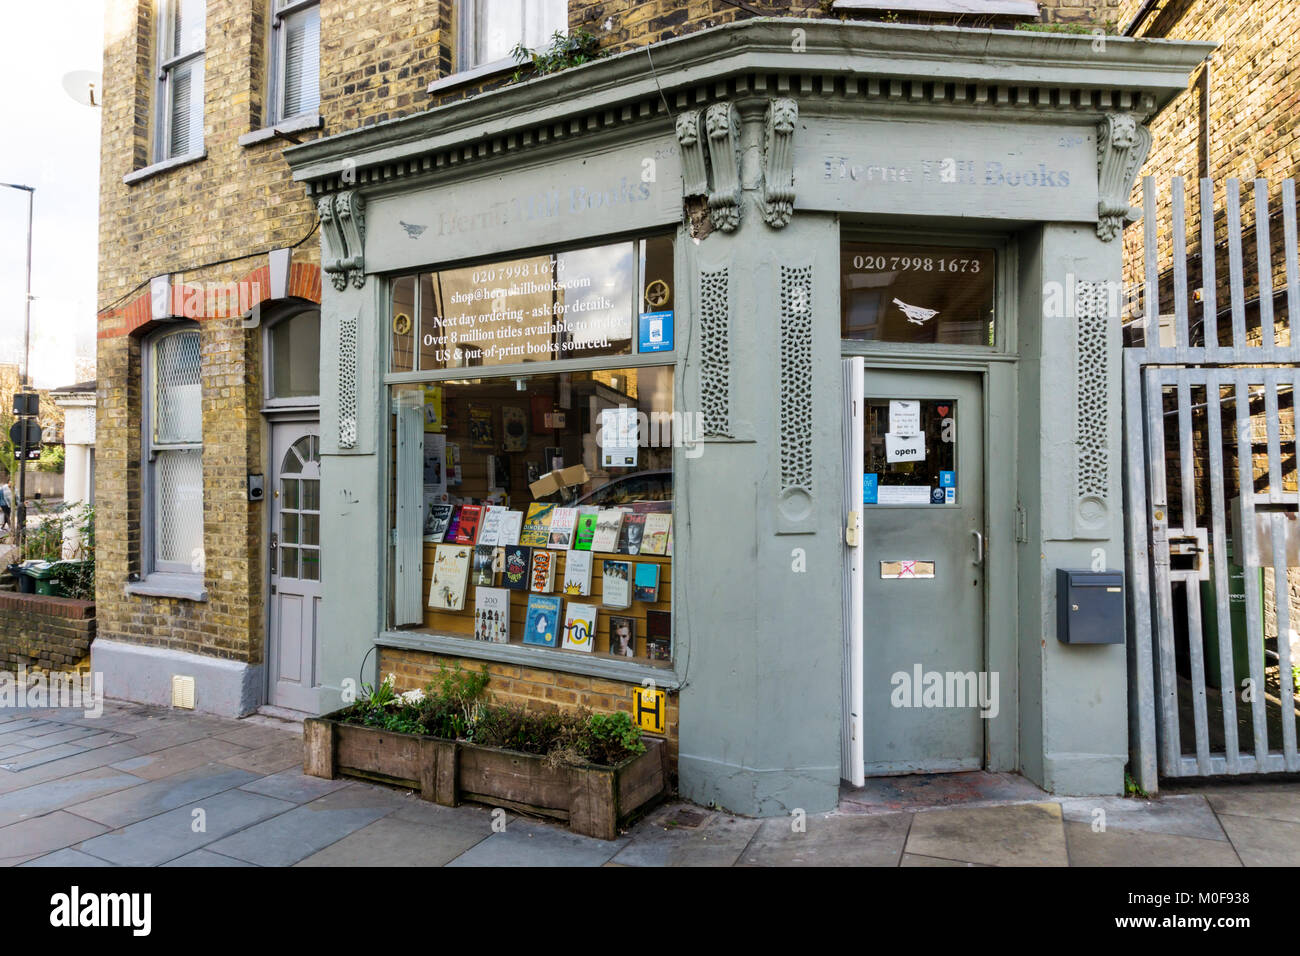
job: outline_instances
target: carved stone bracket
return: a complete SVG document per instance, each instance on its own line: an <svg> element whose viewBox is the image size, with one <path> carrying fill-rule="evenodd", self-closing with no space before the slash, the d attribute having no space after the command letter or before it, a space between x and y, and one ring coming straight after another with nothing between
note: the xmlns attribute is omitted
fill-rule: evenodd
<svg viewBox="0 0 1300 956"><path fill-rule="evenodd" d="M793 135L798 117L798 105L792 98L778 98L770 102L765 118L765 141L764 145L763 214L764 221L773 228L781 228L788 224L792 215L794 202L793 163L794 156Z"/></svg>
<svg viewBox="0 0 1300 956"><path fill-rule="evenodd" d="M701 139L701 112L697 110L688 110L679 114L676 121L676 134L681 151L683 172L683 194L687 197L704 195L708 194L708 178L704 145Z"/></svg>
<svg viewBox="0 0 1300 956"><path fill-rule="evenodd" d="M713 172L712 187L707 198L714 225L725 232L733 232L740 223L741 195L740 166L740 126L737 111L731 103L723 102L708 106L705 119L710 164Z"/></svg>
<svg viewBox="0 0 1300 956"><path fill-rule="evenodd" d="M1120 233L1126 222L1140 218L1140 210L1129 205L1129 198L1138 172L1150 149L1151 133L1133 113L1107 113L1098 126L1098 175L1099 197L1097 234L1103 241L1111 241Z"/></svg>
<svg viewBox="0 0 1300 956"><path fill-rule="evenodd" d="M318 212L326 248L323 254L323 270L330 275L335 288L342 291L350 281L357 288L363 287L365 282L364 259L364 222L365 200L355 190L321 197L318 202Z"/></svg>

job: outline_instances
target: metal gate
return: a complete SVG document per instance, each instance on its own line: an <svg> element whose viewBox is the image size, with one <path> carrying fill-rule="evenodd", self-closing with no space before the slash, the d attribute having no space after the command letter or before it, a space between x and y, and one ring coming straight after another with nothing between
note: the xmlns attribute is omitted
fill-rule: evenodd
<svg viewBox="0 0 1300 956"><path fill-rule="evenodd" d="M1124 350L1124 395L1129 601L1130 744L1132 773L1143 788L1154 793L1160 776L1173 777L1300 771L1296 727L1290 634L1295 617L1287 568L1300 566L1295 418L1300 340L1291 336L1291 317L1300 314L1294 181L1282 183L1282 206L1270 218L1267 182L1253 183L1254 226L1243 237L1240 186L1233 178L1225 181L1226 202L1216 221L1211 180L1200 180L1200 255L1196 286L1189 287L1184 183L1171 181L1171 266L1162 280L1157 253L1157 213L1154 180L1143 179L1145 281L1141 320L1144 343ZM1274 290L1275 234L1280 218L1286 287ZM1219 250L1226 246L1226 277L1216 272L1216 231ZM1243 262L1243 239L1246 253L1255 250L1253 270ZM1161 295L1172 300L1172 312L1161 315Z"/></svg>

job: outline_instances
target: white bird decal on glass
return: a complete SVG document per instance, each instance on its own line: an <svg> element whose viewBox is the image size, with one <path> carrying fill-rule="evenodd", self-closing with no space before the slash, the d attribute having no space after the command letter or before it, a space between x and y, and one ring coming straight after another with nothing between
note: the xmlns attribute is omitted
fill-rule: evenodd
<svg viewBox="0 0 1300 956"><path fill-rule="evenodd" d="M934 310L908 304L903 302L897 298L893 298L893 303L897 305L906 316L909 322L916 324L921 325L938 314L938 310Z"/></svg>

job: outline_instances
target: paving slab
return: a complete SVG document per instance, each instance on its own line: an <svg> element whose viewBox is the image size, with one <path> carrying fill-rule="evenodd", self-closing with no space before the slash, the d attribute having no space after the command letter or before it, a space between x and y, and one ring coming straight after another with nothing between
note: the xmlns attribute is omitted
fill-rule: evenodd
<svg viewBox="0 0 1300 956"><path fill-rule="evenodd" d="M237 790L228 790L86 841L77 848L112 862L133 866L156 866L179 857L292 809L293 804ZM204 830L195 833L195 809L203 810Z"/></svg>
<svg viewBox="0 0 1300 956"><path fill-rule="evenodd" d="M117 866L112 863L75 849L65 848L30 860L19 865L23 867L55 867L59 868L70 867L96 867L103 868Z"/></svg>
<svg viewBox="0 0 1300 956"><path fill-rule="evenodd" d="M626 836L614 841L606 841L576 834L556 826L525 821L521 818L507 814L505 831L492 833L448 864L452 867L477 866L506 867L594 867L603 865L628 845Z"/></svg>
<svg viewBox="0 0 1300 956"><path fill-rule="evenodd" d="M1238 789L1213 791L1206 794L1206 799L1216 813L1262 818L1296 823L1300 823L1300 788L1294 785L1290 787L1272 788L1245 786Z"/></svg>
<svg viewBox="0 0 1300 956"><path fill-rule="evenodd" d="M1067 822L1065 828L1070 866L1140 867L1238 867L1242 865L1237 853L1226 839L1208 839L1155 832L1107 827L1106 831L1094 831L1091 823Z"/></svg>
<svg viewBox="0 0 1300 956"><path fill-rule="evenodd" d="M241 786L241 789L300 804L309 802L331 792L348 786L350 781L346 779L326 779L304 775L300 768L295 767L269 776L257 777L247 771L238 771L250 774L253 779Z"/></svg>
<svg viewBox="0 0 1300 956"><path fill-rule="evenodd" d="M0 827L82 802L92 798L138 785L140 779L130 774L108 768L98 768L8 792L0 796Z"/></svg>
<svg viewBox="0 0 1300 956"><path fill-rule="evenodd" d="M133 744L138 752L142 754L152 753L173 748L184 744L203 740L211 736L210 729L199 726L191 726L171 721L159 724L145 725L139 728L132 725L113 729L117 732L130 735L134 738Z"/></svg>
<svg viewBox="0 0 1300 956"><path fill-rule="evenodd" d="M979 867L984 865L969 862L937 858L910 853L904 853L899 866L904 867Z"/></svg>
<svg viewBox="0 0 1300 956"><path fill-rule="evenodd" d="M253 867L255 864L225 856L206 849L199 849L162 865L164 867Z"/></svg>
<svg viewBox="0 0 1300 956"><path fill-rule="evenodd" d="M1300 867L1300 825L1275 819L1220 813L1219 818L1231 843L1245 866Z"/></svg>
<svg viewBox="0 0 1300 956"><path fill-rule="evenodd" d="M394 816L382 817L296 864L305 867L336 866L369 866L438 867L445 865L491 835L489 827L465 827L420 824Z"/></svg>
<svg viewBox="0 0 1300 956"><path fill-rule="evenodd" d="M246 748L256 750L289 740L295 740L301 743L302 735L301 728L296 731L259 724L245 724L241 721L235 721L230 727L212 735L218 739L224 740Z"/></svg>
<svg viewBox="0 0 1300 956"><path fill-rule="evenodd" d="M237 754L245 752L243 748L229 742L207 737L186 742L170 748L139 754L111 765L116 769L129 772L139 777L150 780L159 779Z"/></svg>
<svg viewBox="0 0 1300 956"><path fill-rule="evenodd" d="M804 820L805 831L794 830L792 818L764 819L739 858L739 863L749 865L786 866L898 866L913 814L908 813L853 815L836 813L811 815Z"/></svg>
<svg viewBox="0 0 1300 956"><path fill-rule="evenodd" d="M467 803L454 807L446 807L419 798L416 793L403 793L404 799L399 808L393 814L394 818L427 825L461 828L490 833L493 820L493 808L481 804Z"/></svg>
<svg viewBox="0 0 1300 956"><path fill-rule="evenodd" d="M300 738L290 738L259 749L248 750L222 758L225 763L260 774L270 775L292 767L302 768L302 742Z"/></svg>
<svg viewBox="0 0 1300 956"><path fill-rule="evenodd" d="M839 807L843 812L890 813L944 807L1004 805L1010 803L1037 803L1049 799L1050 795L1019 774L1001 772L972 771L955 773L913 774L868 778L862 788L842 787Z"/></svg>
<svg viewBox="0 0 1300 956"><path fill-rule="evenodd" d="M1001 866L1068 866L1061 808L1055 802L966 809L944 809L915 813L906 845L906 852L932 857Z"/></svg>
<svg viewBox="0 0 1300 956"><path fill-rule="evenodd" d="M1110 796L1060 798L1063 817L1067 822L1091 824L1103 822L1106 830L1130 830L1223 841L1227 839L1209 803L1199 794L1163 795L1151 799Z"/></svg>
<svg viewBox="0 0 1300 956"><path fill-rule="evenodd" d="M0 865L15 865L33 857L72 845L105 832L107 828L102 825L76 816L65 811L60 810L0 828Z"/></svg>
<svg viewBox="0 0 1300 956"><path fill-rule="evenodd" d="M392 812L397 806L382 793L366 792L379 789L350 786L295 808L286 801L275 801L293 809L213 843L210 850L263 866L288 866L311 855Z"/></svg>
<svg viewBox="0 0 1300 956"><path fill-rule="evenodd" d="M6 758L30 752L31 747L20 744L7 744L0 747L0 762L3 762Z"/></svg>
<svg viewBox="0 0 1300 956"><path fill-rule="evenodd" d="M79 803L69 808L79 815L114 828L122 827L174 809L183 805L200 802L207 797L257 780L254 774L217 763L209 763L169 776L146 782L132 774L125 774L135 782L131 788Z"/></svg>
<svg viewBox="0 0 1300 956"><path fill-rule="evenodd" d="M635 827L628 845L614 857L615 862L637 866L729 866L735 864L761 826L762 821L709 811L688 810L690 825L673 825L683 818L683 808L671 806L655 810L643 823Z"/></svg>
<svg viewBox="0 0 1300 956"><path fill-rule="evenodd" d="M100 748L96 748L42 764L17 772L0 769L0 794L97 767L108 766L115 762L138 754L127 742Z"/></svg>
<svg viewBox="0 0 1300 956"><path fill-rule="evenodd" d="M18 772L65 757L82 753L88 749L69 742L31 750L24 754L7 759L0 767L7 770Z"/></svg>

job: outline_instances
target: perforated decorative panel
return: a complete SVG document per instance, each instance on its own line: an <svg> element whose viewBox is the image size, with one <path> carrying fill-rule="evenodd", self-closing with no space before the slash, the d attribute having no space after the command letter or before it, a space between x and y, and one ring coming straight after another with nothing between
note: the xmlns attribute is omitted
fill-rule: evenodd
<svg viewBox="0 0 1300 956"><path fill-rule="evenodd" d="M200 368L200 337L198 331L187 331L166 336L158 341L155 349L154 384L155 403L154 412L154 441L158 444L176 444L199 443L202 439Z"/></svg>
<svg viewBox="0 0 1300 956"><path fill-rule="evenodd" d="M812 442L812 266L793 267L782 265L780 271L781 339L780 354L780 479L783 499L793 490L811 497L813 465Z"/></svg>
<svg viewBox="0 0 1300 956"><path fill-rule="evenodd" d="M203 542L202 456L199 450L168 450L157 452L155 462L155 560L159 563L177 563L190 566L201 557Z"/></svg>
<svg viewBox="0 0 1300 956"><path fill-rule="evenodd" d="M339 414L338 425L339 431L338 444L340 449L351 449L357 447L357 317L345 318L340 324L338 354L338 404Z"/></svg>
<svg viewBox="0 0 1300 956"><path fill-rule="evenodd" d="M1076 288L1077 341L1076 396L1076 430L1077 442L1076 487L1079 514L1086 524L1098 521L1107 509L1109 465L1106 430L1109 390L1106 356L1108 297L1106 282L1079 281Z"/></svg>
<svg viewBox="0 0 1300 956"><path fill-rule="evenodd" d="M700 398L704 437L734 437L730 417L730 390L731 384L729 293L729 274L726 268L701 272L700 284L702 348Z"/></svg>

